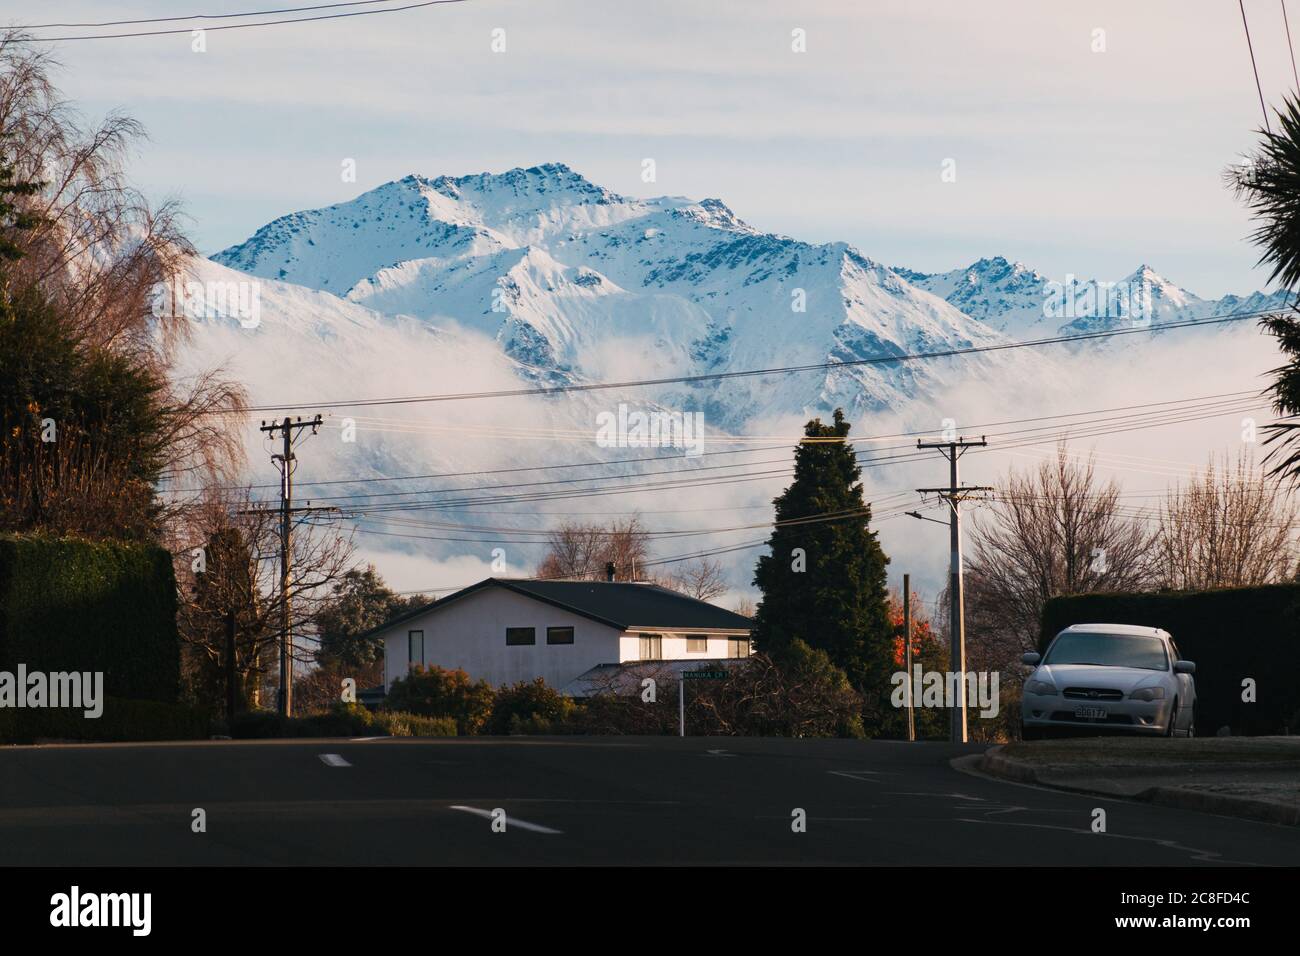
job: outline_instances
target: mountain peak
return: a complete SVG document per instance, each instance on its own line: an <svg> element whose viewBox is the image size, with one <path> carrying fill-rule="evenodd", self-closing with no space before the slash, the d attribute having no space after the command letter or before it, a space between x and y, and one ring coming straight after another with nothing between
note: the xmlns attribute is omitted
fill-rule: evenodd
<svg viewBox="0 0 1300 956"><path fill-rule="evenodd" d="M605 204L627 201L622 197L595 184L566 164L552 162L526 167L515 167L500 173L483 172L456 177L440 176L435 180L422 180L436 190L454 198L460 198L467 190L487 196L492 195L570 197L578 201Z"/></svg>
<svg viewBox="0 0 1300 956"><path fill-rule="evenodd" d="M720 198L707 198L695 203L691 203L677 209L678 214L711 227L734 231L757 232L737 216Z"/></svg>

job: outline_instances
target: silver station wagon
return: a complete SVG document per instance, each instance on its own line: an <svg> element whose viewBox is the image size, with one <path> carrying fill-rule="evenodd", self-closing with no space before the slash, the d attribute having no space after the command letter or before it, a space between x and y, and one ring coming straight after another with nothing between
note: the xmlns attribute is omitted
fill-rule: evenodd
<svg viewBox="0 0 1300 956"><path fill-rule="evenodd" d="M1023 663L1036 667L1022 688L1022 737L1028 741L1058 732L1128 733L1192 737L1195 732L1195 664L1182 659L1170 634L1158 628L1111 624L1078 624L1065 629L1054 637L1044 655L1025 653Z"/></svg>

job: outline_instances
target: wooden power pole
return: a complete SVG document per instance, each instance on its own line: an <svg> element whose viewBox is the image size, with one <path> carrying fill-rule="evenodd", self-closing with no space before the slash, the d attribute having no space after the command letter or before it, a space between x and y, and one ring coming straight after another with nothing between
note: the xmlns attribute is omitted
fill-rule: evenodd
<svg viewBox="0 0 1300 956"><path fill-rule="evenodd" d="M905 687L905 695L907 714L907 739L915 742L915 723L914 719L912 635L910 596L910 574L903 574L903 616L906 682Z"/></svg>
<svg viewBox="0 0 1300 956"><path fill-rule="evenodd" d="M281 473L280 539L281 551L281 612L278 711L282 716L292 716L293 645L291 611L292 557L292 517L294 513L321 509L295 509L292 505L292 478L295 468L294 441L301 429L310 428L316 435L323 420L318 413L313 419L304 422L300 417L294 420L286 416L282 422L262 422L260 430L273 437L279 432L283 440L282 452L271 457L278 463Z"/></svg>
<svg viewBox="0 0 1300 956"><path fill-rule="evenodd" d="M918 449L938 449L950 462L950 483L948 487L916 489L922 494L935 493L949 504L950 553L949 595L950 599L949 627L950 633L950 670L959 675L960 691L952 709L950 741L963 743L968 741L967 721L966 672L960 514L960 503L968 496L994 490L986 486L960 486L958 480L958 459L969 447L987 447L987 440L971 441L958 439L934 443L917 442Z"/></svg>

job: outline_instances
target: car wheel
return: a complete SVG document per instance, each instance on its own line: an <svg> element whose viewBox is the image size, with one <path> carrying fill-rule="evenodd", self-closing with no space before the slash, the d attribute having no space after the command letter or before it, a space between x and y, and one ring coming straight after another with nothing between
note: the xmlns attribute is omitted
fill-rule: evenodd
<svg viewBox="0 0 1300 956"><path fill-rule="evenodd" d="M1179 711L1177 699L1175 698L1172 711L1169 717L1165 735L1167 737L1173 737L1175 734L1175 729L1178 717Z"/></svg>
<svg viewBox="0 0 1300 956"><path fill-rule="evenodd" d="M1186 736L1189 738L1195 738L1195 718L1194 705L1192 710L1189 714L1188 721L1188 727L1186 731Z"/></svg>

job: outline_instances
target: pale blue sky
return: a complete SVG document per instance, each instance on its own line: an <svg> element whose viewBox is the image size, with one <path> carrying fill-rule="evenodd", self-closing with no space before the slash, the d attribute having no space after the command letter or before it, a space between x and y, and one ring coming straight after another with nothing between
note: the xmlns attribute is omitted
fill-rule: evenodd
<svg viewBox="0 0 1300 956"><path fill-rule="evenodd" d="M206 53L191 53L189 35L58 43L62 87L91 117L119 107L145 122L151 135L133 169L150 196L178 195L193 217L193 236L206 253L238 241L280 213L339 201L408 172L459 174L560 160L619 193L720 198L754 226L814 241L847 240L878 261L937 272L1001 253L1058 278L1069 274L1121 278L1143 261L1202 296L1263 287L1244 212L1222 185L1220 172L1250 145L1261 118L1237 4L1226 0L886 0L775 2L727 0L474 0L455 5L321 23L209 33ZM0 22L29 23L229 12L299 4L285 0L119 1L7 0ZM1266 95L1275 102L1293 81L1278 2L1246 0ZM658 182L640 182L641 159L657 160ZM357 159L357 183L341 182L340 162ZM490 52L491 30L505 28L507 52ZM807 32L807 53L790 51L795 27ZM956 159L957 182L940 181L944 159ZM1097 28L1105 31L1106 52L1091 51Z"/></svg>

